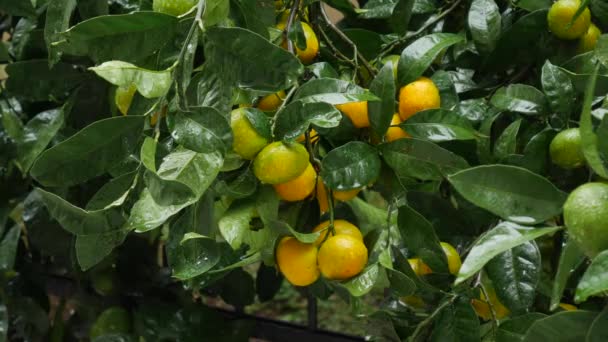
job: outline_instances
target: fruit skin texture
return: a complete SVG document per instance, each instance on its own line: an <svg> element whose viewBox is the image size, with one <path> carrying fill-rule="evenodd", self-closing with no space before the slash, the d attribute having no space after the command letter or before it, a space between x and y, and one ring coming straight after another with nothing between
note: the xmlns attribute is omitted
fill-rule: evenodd
<svg viewBox="0 0 608 342"><path fill-rule="evenodd" d="M122 307L110 307L100 314L92 326L89 333L91 340L99 336L110 334L114 334L129 333L131 329L131 320L130 313Z"/></svg>
<svg viewBox="0 0 608 342"><path fill-rule="evenodd" d="M398 127L389 127L389 128L386 133L386 141L389 142L404 138L408 138L411 136L405 132L402 128ZM401 117L397 113L393 115L390 126L396 126L402 123Z"/></svg>
<svg viewBox="0 0 608 342"><path fill-rule="evenodd" d="M279 92L262 97L257 104L257 108L263 111L273 111L277 110L282 103L286 96L285 92L281 90Z"/></svg>
<svg viewBox="0 0 608 342"><path fill-rule="evenodd" d="M459 272L462 262L460 257L456 249L450 244L445 242L441 242L440 244L446 256L448 263L448 267L450 274L455 275Z"/></svg>
<svg viewBox="0 0 608 342"><path fill-rule="evenodd" d="M363 237L358 227L345 220L337 219L339 220L334 220L334 225L335 235L346 235L351 236L363 242ZM329 229L325 229L331 224L329 220L321 223L313 229L313 233L323 230L317 239L314 243L317 247L325 240L325 236L329 233Z"/></svg>
<svg viewBox="0 0 608 342"><path fill-rule="evenodd" d="M320 176L317 179L316 195L320 210L321 214L326 213L329 208L329 203L327 199L327 189L322 180ZM333 198L337 200L344 201L348 201L357 196L361 189L352 189L354 190L340 191L333 191Z"/></svg>
<svg viewBox="0 0 608 342"><path fill-rule="evenodd" d="M153 0L153 11L171 15L178 16L183 14L187 12L198 3L198 0Z"/></svg>
<svg viewBox="0 0 608 342"><path fill-rule="evenodd" d="M574 311L579 309L574 305L566 303L561 303L560 302L559 307L566 311Z"/></svg>
<svg viewBox="0 0 608 342"><path fill-rule="evenodd" d="M440 107L440 97L438 89L431 79L425 77L421 77L413 82L406 85L400 89L399 98L399 114L402 120L405 121L415 114L421 111Z"/></svg>
<svg viewBox="0 0 608 342"><path fill-rule="evenodd" d="M559 0L552 5L548 13L548 25L551 32L560 39L569 40L577 39L587 32L590 25L591 15L589 10L587 7L569 28L568 27L580 5L580 0Z"/></svg>
<svg viewBox="0 0 608 342"><path fill-rule="evenodd" d="M130 107L134 96L137 89L135 85L133 84L128 87L120 87L116 89L115 98L115 103L120 112L124 115L127 115L128 111Z"/></svg>
<svg viewBox="0 0 608 342"><path fill-rule="evenodd" d="M409 258L408 262L410 266L416 275L420 276L424 276L425 275L430 274L433 272L428 265L425 264L421 259L417 258Z"/></svg>
<svg viewBox="0 0 608 342"><path fill-rule="evenodd" d="M305 37L306 43L306 48L303 50L299 49L294 42L294 47L296 50L296 54L302 63L306 64L310 64L314 60L317 55L319 51L319 42L317 37L315 33L309 25L305 22L301 22L303 32ZM277 28L281 30L285 30L287 19L281 21L277 24ZM287 48L287 42L282 43L283 48Z"/></svg>
<svg viewBox="0 0 608 342"><path fill-rule="evenodd" d="M577 48L578 53L583 53L591 51L595 48L597 41L599 37L602 33L598 27L595 24L591 23L588 30L579 39L578 50Z"/></svg>
<svg viewBox="0 0 608 342"><path fill-rule="evenodd" d="M269 143L268 139L259 134L248 119L243 108L239 108L231 111L231 120L230 124L233 132L233 150L244 159L250 160L254 158L259 151Z"/></svg>
<svg viewBox="0 0 608 342"><path fill-rule="evenodd" d="M563 215L565 224L570 235L582 248L585 253L591 258L595 257L599 253L608 248L608 185L603 183L587 183L580 186L570 193L563 207Z"/></svg>
<svg viewBox="0 0 608 342"><path fill-rule="evenodd" d="M312 165L309 163L304 172L296 178L288 182L274 185L273 187L280 198L286 201L292 201L290 202L300 201L311 195L315 188L317 175Z"/></svg>
<svg viewBox="0 0 608 342"><path fill-rule="evenodd" d="M343 280L348 279L360 273L364 268L367 263L368 257L368 252L366 247L362 241L349 235L336 235L327 239L320 248L318 254L318 264L321 272L324 277L331 280Z"/></svg>
<svg viewBox="0 0 608 342"><path fill-rule="evenodd" d="M276 258L279 269L288 281L295 286L307 286L313 283L318 279L320 274L317 265L317 256L318 252L316 246L312 244L306 244L299 241L293 237L285 237L280 241L276 251Z"/></svg>
<svg viewBox="0 0 608 342"><path fill-rule="evenodd" d="M256 177L264 183L271 184L278 184L288 182L296 178L303 173L309 164L309 155L305 147L299 143L287 144L280 142L275 142L268 145L261 150L255 159L253 165L253 170Z"/></svg>
<svg viewBox="0 0 608 342"><path fill-rule="evenodd" d="M558 133L550 143L550 155L553 163L565 169L573 169L581 167L585 164L585 158L582 150L580 130L577 128L571 128Z"/></svg>
<svg viewBox="0 0 608 342"><path fill-rule="evenodd" d="M478 316L485 320L492 320L492 312L490 306L487 301L485 296L482 291L480 294L480 299L473 299L471 303L474 309ZM496 315L496 319L502 319L510 314L510 310L503 305L499 300L496 295L494 288L486 285L486 291L490 298L489 302L491 303Z"/></svg>
<svg viewBox="0 0 608 342"><path fill-rule="evenodd" d="M367 101L361 101L359 102L352 102L343 104L335 105L335 107L350 119L355 127L359 128L368 127L370 126L369 118L368 113Z"/></svg>

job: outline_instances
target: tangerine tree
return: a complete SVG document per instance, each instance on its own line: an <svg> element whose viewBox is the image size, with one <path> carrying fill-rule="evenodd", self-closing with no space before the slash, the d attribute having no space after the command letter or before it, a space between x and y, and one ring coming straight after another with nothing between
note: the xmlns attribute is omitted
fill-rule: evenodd
<svg viewBox="0 0 608 342"><path fill-rule="evenodd" d="M226 319L206 304L216 297L240 311L255 302L270 301L287 282L312 302L337 296L368 324L364 334L374 341L604 341L607 335L608 247L608 35L608 0L374 0L353 2L345 0L0 0L3 78L0 103L0 341L244 341L253 336L251 321Z"/></svg>

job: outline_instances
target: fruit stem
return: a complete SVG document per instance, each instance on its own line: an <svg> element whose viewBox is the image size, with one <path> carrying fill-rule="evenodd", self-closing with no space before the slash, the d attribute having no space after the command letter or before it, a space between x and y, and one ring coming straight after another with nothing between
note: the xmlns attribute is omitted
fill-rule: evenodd
<svg viewBox="0 0 608 342"><path fill-rule="evenodd" d="M283 34L284 39L287 43L287 47L289 52L293 54L295 54L295 49L293 43L289 38L288 40L288 33L290 30L295 18L299 8L301 0L295 0L293 4L292 5L290 12Z"/></svg>

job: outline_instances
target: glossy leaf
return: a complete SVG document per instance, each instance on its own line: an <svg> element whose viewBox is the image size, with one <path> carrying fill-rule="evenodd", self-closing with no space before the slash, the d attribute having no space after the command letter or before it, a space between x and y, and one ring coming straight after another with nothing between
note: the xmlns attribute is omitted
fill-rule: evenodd
<svg viewBox="0 0 608 342"><path fill-rule="evenodd" d="M221 113L229 113L231 106L231 100L232 88L229 82L221 76L210 67L205 67L200 74L200 78L193 79L190 84L189 91L192 92L193 102L201 106L214 108Z"/></svg>
<svg viewBox="0 0 608 342"><path fill-rule="evenodd" d="M367 19L387 18L391 16L393 13L400 0L372 0L367 2L361 11L360 17Z"/></svg>
<svg viewBox="0 0 608 342"><path fill-rule="evenodd" d="M534 312L536 313L530 313L515 317L512 318L500 323L500 324L496 333L496 342L521 342L530 326L535 322L548 316L544 314Z"/></svg>
<svg viewBox="0 0 608 342"><path fill-rule="evenodd" d="M574 99L575 95L574 88L570 79L567 74L547 60L543 66L541 78L543 90L547 98L549 104L552 111L560 114L560 115L566 122L573 109Z"/></svg>
<svg viewBox="0 0 608 342"><path fill-rule="evenodd" d="M133 230L141 233L152 230L160 226L171 217L192 203L184 203L176 205L161 205L156 202L148 189L144 188L141 193L139 198L132 207L129 218L125 224L125 230Z"/></svg>
<svg viewBox="0 0 608 342"><path fill-rule="evenodd" d="M575 295L575 303L581 303L591 296L603 293L604 291L608 290L608 251L604 251L599 254L592 260L591 264L587 269L585 273L580 280L577 287Z"/></svg>
<svg viewBox="0 0 608 342"><path fill-rule="evenodd" d="M534 242L529 241L497 255L487 263L485 269L492 282L497 295L501 302L513 312L527 309L533 304L536 294L537 285L540 279L541 263L541 257L540 252L537 246Z"/></svg>
<svg viewBox="0 0 608 342"><path fill-rule="evenodd" d="M0 270L5 271L12 271L14 266L17 255L17 248L19 243L19 239L21 235L21 228L17 225L15 225L9 229L0 240ZM4 331L6 335L6 330L4 330Z"/></svg>
<svg viewBox="0 0 608 342"><path fill-rule="evenodd" d="M322 102L328 103L333 105L354 102L370 100L378 100L378 98L367 90L353 83L338 79L321 78L309 81L301 86L295 94L294 96L294 100L300 100L305 103Z"/></svg>
<svg viewBox="0 0 608 342"><path fill-rule="evenodd" d="M329 104L320 102L308 103L304 103L301 101L293 101L276 114L273 131L275 139L289 140L294 141L313 125L317 127L330 128L338 126L343 115L333 106Z"/></svg>
<svg viewBox="0 0 608 342"><path fill-rule="evenodd" d="M178 22L177 18L173 16L155 12L136 12L125 15L112 15L96 17L86 20L69 29L62 36L63 40L57 45L58 49L67 54L79 56L88 56L97 63L114 60L134 63L150 55L165 45L174 35Z"/></svg>
<svg viewBox="0 0 608 342"><path fill-rule="evenodd" d="M323 160L322 169L320 174L325 184L330 188L336 190L348 190L361 188L375 181L379 177L381 162L377 150L372 146L362 142L358 142L354 141L337 148L328 153Z"/></svg>
<svg viewBox="0 0 608 342"><path fill-rule="evenodd" d="M41 154L32 167L31 172L32 177L45 186L68 186L81 183L102 174L109 168L120 161L126 151L132 147L127 145L129 140L137 138L143 127L144 116L123 116L98 121L88 126L73 136L45 151ZM95 158L89 158L95 154Z"/></svg>
<svg viewBox="0 0 608 342"><path fill-rule="evenodd" d="M551 316L538 320L532 324L522 341L526 342L547 341L573 341L584 340L590 327L597 316L597 313L583 310L577 310L575 311L569 311L561 312Z"/></svg>
<svg viewBox="0 0 608 342"><path fill-rule="evenodd" d="M85 209L89 211L108 209L114 207L118 207L124 204L132 190L136 187L139 177L139 172L138 170L124 174L109 181L102 186L93 196L88 202Z"/></svg>
<svg viewBox="0 0 608 342"><path fill-rule="evenodd" d="M390 268L385 268L390 284L391 290L396 294L400 296L407 296L411 295L415 293L416 287L415 282L407 276L401 272Z"/></svg>
<svg viewBox="0 0 608 342"><path fill-rule="evenodd" d="M38 114L29 121L25 127L17 140L18 160L21 169L25 174L32 165L38 156L47 146L55 136L64 123L65 109L72 107L68 105L66 107L48 110Z"/></svg>
<svg viewBox="0 0 608 342"><path fill-rule="evenodd" d="M299 242L310 244L317 240L321 233L320 232L310 233L301 233L295 230L288 224L284 222L272 220L269 225L272 230L278 235L294 236Z"/></svg>
<svg viewBox="0 0 608 342"><path fill-rule="evenodd" d="M392 168L399 177L412 177L423 180L440 180L448 174L467 168L468 164L463 158L431 142L415 139L400 139L393 142L381 145L380 148L384 161Z"/></svg>
<svg viewBox="0 0 608 342"><path fill-rule="evenodd" d="M541 9L546 9L550 7L552 3L551 0L520 0L516 5L521 8L531 12L534 11Z"/></svg>
<svg viewBox="0 0 608 342"><path fill-rule="evenodd" d="M370 85L370 91L375 94L380 98L380 101L368 102L368 112L370 124L372 129L377 136L382 137L389 128L393 114L396 112L394 99L396 90L394 75L394 70L392 64L387 62Z"/></svg>
<svg viewBox="0 0 608 342"><path fill-rule="evenodd" d="M283 49L271 43L256 33L240 28L224 28L214 27L209 29L206 34L205 53L207 59L207 67L212 68L227 81L241 88L272 92L286 89L295 82L297 78L305 70L295 56ZM278 69L275 65L281 65Z"/></svg>
<svg viewBox="0 0 608 342"><path fill-rule="evenodd" d="M347 281L342 284L349 292L352 296L356 297L360 297L370 292L374 286L377 280L379 273L380 268L378 264L374 264L369 266L368 266L358 275Z"/></svg>
<svg viewBox="0 0 608 342"><path fill-rule="evenodd" d="M510 85L499 89L492 97L491 101L492 105L501 110L516 112L527 115L542 115L547 114L547 102L544 94L537 89L531 86L522 84L512 84Z"/></svg>
<svg viewBox="0 0 608 342"><path fill-rule="evenodd" d="M0 0L0 9L4 12L8 14L19 16L34 17L36 16L36 11L34 6L31 1L12 0Z"/></svg>
<svg viewBox="0 0 608 342"><path fill-rule="evenodd" d="M463 263L455 282L457 284L462 283L479 271L494 257L502 253L526 242L537 238L544 235L553 233L561 229L561 227L543 228L529 228L508 222L502 222L481 236L475 243Z"/></svg>
<svg viewBox="0 0 608 342"><path fill-rule="evenodd" d="M77 5L76 0L50 0L48 4L46 16L44 33L45 39L49 53L49 61L51 65L58 61L61 55L55 50L53 43L57 42L61 37L60 33L68 29L70 18Z"/></svg>
<svg viewBox="0 0 608 342"><path fill-rule="evenodd" d="M442 51L450 46L460 42L465 38L463 36L449 33L434 33L418 39L409 45L402 51L398 66L398 73L399 85L404 85L414 81L423 74L426 69L430 66L435 59Z"/></svg>
<svg viewBox="0 0 608 342"><path fill-rule="evenodd" d="M206 1L203 16L203 22L206 28L220 23L225 20L228 16L230 9L230 1L226 0L214 0L210 1Z"/></svg>
<svg viewBox="0 0 608 342"><path fill-rule="evenodd" d="M545 178L522 168L503 165L484 165L460 171L449 176L448 180L461 195L470 202L495 214L505 219L524 224L533 224L540 223L561 213L562 207L567 195L561 191Z"/></svg>
<svg viewBox="0 0 608 342"><path fill-rule="evenodd" d="M0 340L5 340L7 339L8 331L8 321L9 319L6 305L2 304L1 306L0 304Z"/></svg>
<svg viewBox="0 0 608 342"><path fill-rule="evenodd" d="M98 75L114 85L127 88L134 84L140 94L147 98L156 98L165 95L169 89L172 83L171 70L156 71L139 68L133 64L120 61L108 61L96 67L88 68Z"/></svg>
<svg viewBox="0 0 608 342"><path fill-rule="evenodd" d="M477 138L476 133L469 121L455 112L444 109L432 109L424 111L418 113L404 122L400 125L408 134L415 138L428 140L438 142L456 140L472 140Z"/></svg>
<svg viewBox="0 0 608 342"><path fill-rule="evenodd" d="M480 327L479 320L469 300L462 298L458 298L444 309L439 315L435 323L430 341L480 341Z"/></svg>
<svg viewBox="0 0 608 342"><path fill-rule="evenodd" d="M474 0L472 3L468 13L468 26L477 49L483 53L488 53L493 50L501 32L501 18L500 11L494 0Z"/></svg>
<svg viewBox="0 0 608 342"><path fill-rule="evenodd" d="M607 328L608 320L608 312L605 308L595 319L591 325L588 331L586 338L586 342L596 342L605 341L608 337L608 332Z"/></svg>
<svg viewBox="0 0 608 342"><path fill-rule="evenodd" d="M495 156L499 159L502 159L517 152L517 138L522 121L521 119L515 121L508 126L502 133L495 142L494 151Z"/></svg>
<svg viewBox="0 0 608 342"><path fill-rule="evenodd" d="M555 278L553 285L551 300L551 310L556 310L561 302L564 290L565 290L568 280L576 269L585 259L585 255L576 242L572 239L568 238L562 248Z"/></svg>
<svg viewBox="0 0 608 342"><path fill-rule="evenodd" d="M173 138L180 144L193 151L201 153L209 153L218 151L225 155L232 147L233 139L231 127L227 119L215 109L211 107L198 107L189 112L185 112L173 113L166 119Z"/></svg>
<svg viewBox="0 0 608 342"><path fill-rule="evenodd" d="M167 254L173 273L173 277L182 280L190 279L206 272L218 263L220 258L220 252L217 243L211 238L195 233L189 233L183 234L181 241L177 241L182 233L190 228L181 221L177 221L175 225L182 224L182 227L172 226L168 248L173 247L172 252ZM170 246L176 243L180 246Z"/></svg>
<svg viewBox="0 0 608 342"><path fill-rule="evenodd" d="M591 115L591 110L597 78L600 67L598 63L595 67L593 74L589 78L586 89L580 121L581 142L583 153L589 167L596 173L603 178L608 178L608 169L604 163L599 153L598 144L598 138L593 129L593 125Z"/></svg>

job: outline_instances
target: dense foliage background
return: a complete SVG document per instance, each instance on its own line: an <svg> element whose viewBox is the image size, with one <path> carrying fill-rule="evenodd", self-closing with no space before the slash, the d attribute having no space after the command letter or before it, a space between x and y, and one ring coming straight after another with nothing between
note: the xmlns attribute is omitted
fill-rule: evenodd
<svg viewBox="0 0 608 342"><path fill-rule="evenodd" d="M190 12L179 17L153 12L151 0L0 0L2 38L0 61L6 65L0 104L0 341L72 341L88 339L96 328L95 341L223 341L247 340L252 327L246 321L227 321L203 304L216 297L240 310L252 304L272 300L284 280L275 268L274 247L281 236L292 235L304 243L316 240L311 228L330 217L347 219L361 228L370 257L364 272L346 282L322 279L298 292L323 300L336 295L369 324L365 332L371 340L498 341L603 341L607 333L604 291L608 290L608 255L600 254L592 263L569 237L560 214L568 193L586 181L608 179L608 36L601 35L594 50L582 53L576 41L559 40L546 27L550 0L369 0L356 8L347 0L324 1L346 16L336 27L318 1L200 0ZM253 116L255 129L275 140L293 141L302 135L329 190L349 190L368 185L358 196L321 215L316 199L290 203L280 201L272 187L258 182L248 162L232 153L233 134L229 121L232 108L256 105L259 97L284 90L287 98L276 112ZM432 79L440 90L441 108L423 111L400 125L412 137L387 143L383 138L397 109L397 90L424 75ZM586 167L567 171L549 162L549 144L556 133L570 127L580 127ZM294 13L285 31L291 49L306 47L301 21L309 22L321 42L320 54L307 66L281 45L284 32L275 27L284 10ZM371 127L358 129L332 105L367 100ZM583 1L591 9L592 21L604 32L608 31L608 1ZM464 258L458 275L451 275L439 241L452 243ZM132 87L137 89L126 116L117 109L116 90ZM419 277L406 260L417 255L435 271ZM94 325L99 314L113 306L118 322ZM474 304L493 297L483 316ZM397 64L383 62L384 56L401 55ZM579 310L564 311L559 303L576 304ZM363 300L371 291L381 302Z"/></svg>

